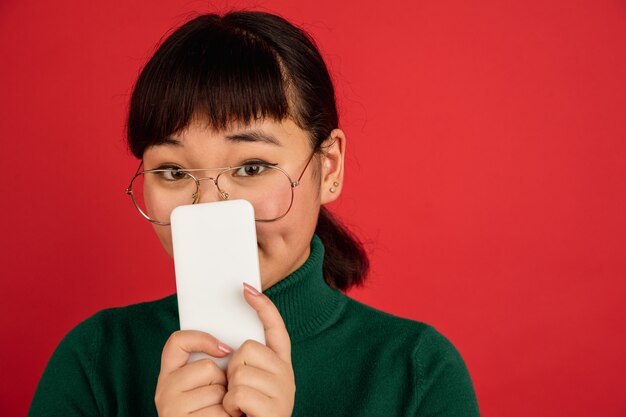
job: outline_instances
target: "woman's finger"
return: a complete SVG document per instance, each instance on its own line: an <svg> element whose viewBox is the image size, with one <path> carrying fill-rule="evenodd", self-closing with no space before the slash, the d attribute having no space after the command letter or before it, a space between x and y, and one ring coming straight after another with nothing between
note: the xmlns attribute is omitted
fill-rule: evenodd
<svg viewBox="0 0 626 417"><path fill-rule="evenodd" d="M217 357L223 357L232 352L232 348L219 341L208 333L192 330L183 330L175 332L170 336L165 345L162 352L161 365L161 374L169 374L186 364L190 354L194 352L202 352Z"/></svg>
<svg viewBox="0 0 626 417"><path fill-rule="evenodd" d="M269 298L247 283L244 283L244 297L248 303L256 312L264 326L266 345L275 352L284 361L291 364L291 348L290 339L281 316L278 310Z"/></svg>
<svg viewBox="0 0 626 417"><path fill-rule="evenodd" d="M244 385L254 389L268 397L273 398L277 398L284 394L283 385L281 385L281 381L269 374L265 370L247 365L242 365L233 369L233 371L228 373L228 390L239 385Z"/></svg>
<svg viewBox="0 0 626 417"><path fill-rule="evenodd" d="M217 404L212 406L201 409L190 413L190 416L197 417L231 417L223 408L222 404Z"/></svg>
<svg viewBox="0 0 626 417"><path fill-rule="evenodd" d="M282 415L279 413L274 413L272 409L272 405L269 397L250 387L243 385L238 385L232 389L229 389L225 395L222 404L225 410L230 416L239 417L243 413L253 416L259 416Z"/></svg>
<svg viewBox="0 0 626 417"><path fill-rule="evenodd" d="M190 412L194 412L214 405L221 405L223 398L227 391L226 386L219 384L211 385L202 386L186 392L181 397L181 401L185 404L185 408Z"/></svg>
<svg viewBox="0 0 626 417"><path fill-rule="evenodd" d="M207 358L190 363L172 372L169 377L170 381L169 383L175 386L182 392L189 391L201 386L207 385L220 384L225 386L227 383L226 376L222 369L211 360Z"/></svg>
<svg viewBox="0 0 626 417"><path fill-rule="evenodd" d="M243 365L252 366L263 370L271 374L278 375L285 371L285 362L269 347L257 341L248 339L232 355L229 361L227 369L227 376L236 368Z"/></svg>

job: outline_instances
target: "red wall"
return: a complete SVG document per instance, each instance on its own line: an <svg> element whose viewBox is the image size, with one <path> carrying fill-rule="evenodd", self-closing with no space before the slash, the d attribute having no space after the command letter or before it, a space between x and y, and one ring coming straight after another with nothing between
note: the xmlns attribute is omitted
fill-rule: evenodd
<svg viewBox="0 0 626 417"><path fill-rule="evenodd" d="M277 12L308 29L317 39L336 80L343 126L349 137L345 192L333 208L365 240L374 265L368 286L350 295L378 308L434 325L458 347L468 364L483 416L626 416L626 73L625 2L616 0L491 1L307 1L273 0L253 2L212 2L214 11L250 5ZM163 297L174 290L173 268L146 222L140 219L123 192L137 164L126 152L123 137L124 118L132 82L160 37L194 11L207 11L207 1L5 1L0 2L0 109L2 237L0 247L3 302L0 306L0 415L24 415L49 355L65 333L80 321L103 308Z"/></svg>

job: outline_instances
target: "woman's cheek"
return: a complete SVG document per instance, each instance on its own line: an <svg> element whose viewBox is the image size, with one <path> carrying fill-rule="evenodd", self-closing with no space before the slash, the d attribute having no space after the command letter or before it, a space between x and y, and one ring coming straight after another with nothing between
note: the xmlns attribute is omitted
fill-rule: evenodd
<svg viewBox="0 0 626 417"><path fill-rule="evenodd" d="M171 226L164 226L153 224L153 227L164 249L169 256L173 258L173 251L171 230Z"/></svg>

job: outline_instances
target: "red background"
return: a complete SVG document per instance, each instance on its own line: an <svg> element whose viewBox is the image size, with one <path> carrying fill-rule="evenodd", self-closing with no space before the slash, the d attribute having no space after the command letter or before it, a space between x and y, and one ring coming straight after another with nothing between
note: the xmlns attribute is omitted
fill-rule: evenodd
<svg viewBox="0 0 626 417"><path fill-rule="evenodd" d="M626 4L618 0L488 1L443 0L378 2L350 0L231 2L120 0L101 2L74 0L0 1L0 108L2 237L0 251L3 301L0 306L0 415L24 415L49 355L66 332L99 309L163 297L174 291L173 267L147 223L137 215L123 191L137 165L124 145L124 119L132 83L163 33L186 20L190 13L252 7L277 12L310 31L318 42L336 81L343 126L348 136L347 179L341 200L332 207L365 242L374 266L367 287L349 294L377 308L434 325L456 345L468 363L483 416L626 416Z"/></svg>

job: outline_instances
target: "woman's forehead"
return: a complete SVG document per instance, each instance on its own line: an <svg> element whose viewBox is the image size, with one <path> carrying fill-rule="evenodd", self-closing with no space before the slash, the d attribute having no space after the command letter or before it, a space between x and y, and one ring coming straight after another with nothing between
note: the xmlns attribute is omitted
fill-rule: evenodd
<svg viewBox="0 0 626 417"><path fill-rule="evenodd" d="M231 123L224 129L216 129L211 126L207 119L194 118L190 124L179 132L165 138L165 141L169 141L178 142L183 145L191 140L211 138L220 139L227 143L239 144L240 143L255 143L278 147L294 145L298 145L299 139L306 139L307 135L305 131L300 128L290 119L284 119L279 121L274 119L258 119L248 122L235 122Z"/></svg>
<svg viewBox="0 0 626 417"><path fill-rule="evenodd" d="M194 152L199 149L209 147L213 148L217 147L266 149L285 150L309 146L308 136L306 132L300 128L290 119L285 119L278 121L271 119L261 119L248 123L232 123L225 129L217 130L211 127L207 120L195 118L192 122L181 131L163 138L158 144L153 145L146 149L146 152L150 151L169 152L170 150L180 152Z"/></svg>

